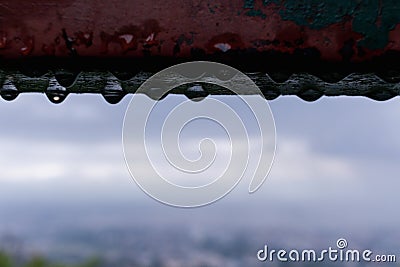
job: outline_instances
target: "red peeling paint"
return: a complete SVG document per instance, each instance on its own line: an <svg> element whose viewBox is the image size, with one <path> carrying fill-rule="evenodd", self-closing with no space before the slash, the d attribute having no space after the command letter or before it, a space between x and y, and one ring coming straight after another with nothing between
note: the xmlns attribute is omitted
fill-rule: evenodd
<svg viewBox="0 0 400 267"><path fill-rule="evenodd" d="M262 53L292 55L312 50L313 56L324 62L364 62L392 51L400 53L400 26L396 25L389 33L387 45L383 48L372 50L360 45L366 36L354 31L354 17L346 15L337 22L321 28L302 26L294 21L282 19L283 5L260 1L253 1L254 6L245 8L243 0L221 1L198 1L168 0L157 6L150 2L123 0L74 1L66 0L43 0L21 1L3 0L3 5L8 7L0 17L0 57L12 59L22 56L38 57L51 55L58 57L112 57L143 58L148 55L170 58L182 58L191 59L194 53L209 56L224 53L246 56L247 51ZM307 23L316 23L317 19L311 17ZM378 17L376 23L382 23L382 17ZM67 36L63 36L62 28L66 30ZM250 16L248 11L255 11ZM39 49L34 49L35 42Z"/></svg>
<svg viewBox="0 0 400 267"><path fill-rule="evenodd" d="M7 34L3 32L0 32L0 49L2 49L6 48L7 44Z"/></svg>
<svg viewBox="0 0 400 267"><path fill-rule="evenodd" d="M123 52L125 53L130 50L136 50L137 48L137 42L135 41L135 37L131 34L121 34L123 35L119 35L117 38L121 46Z"/></svg>
<svg viewBox="0 0 400 267"><path fill-rule="evenodd" d="M159 22L153 19L148 19L138 26L130 24L130 25L121 26L118 30L111 34L104 31L100 32L101 46L101 53L106 54L111 53L115 53L115 49L110 51L109 46L117 44L120 46L119 54L125 54L137 50L139 43L142 43L144 48L148 49L161 43L156 39L157 34L161 31L159 24Z"/></svg>
<svg viewBox="0 0 400 267"><path fill-rule="evenodd" d="M77 46L82 45L86 46L84 47L89 47L92 45L93 41L93 33L92 31L88 32L85 32L79 31L74 34L75 36L75 43Z"/></svg>
<svg viewBox="0 0 400 267"><path fill-rule="evenodd" d="M23 46L20 49L20 54L24 56L27 56L31 54L34 48L34 38L33 36L29 36L29 37L24 38L22 42L23 42Z"/></svg>
<svg viewBox="0 0 400 267"><path fill-rule="evenodd" d="M55 45L53 44L48 45L44 44L42 46L42 52L47 56L54 56L55 54L56 48L55 50Z"/></svg>
<svg viewBox="0 0 400 267"><path fill-rule="evenodd" d="M389 37L389 44L387 48L389 51L389 49L394 50L400 51L400 24L397 24L391 32L390 30Z"/></svg>
<svg viewBox="0 0 400 267"><path fill-rule="evenodd" d="M154 46L158 46L160 41L156 40L156 33L152 32L154 33L152 33L148 36L143 44L143 47L146 48L150 48Z"/></svg>
<svg viewBox="0 0 400 267"><path fill-rule="evenodd" d="M350 19L347 22L341 23L332 24L323 30L313 30L308 28L304 30L305 40L303 47L317 47L321 54L321 59L329 61L340 61L348 59L349 60L351 59L362 58L362 56L358 56L357 53L356 41L360 40L363 36L359 34L352 31L352 23Z"/></svg>

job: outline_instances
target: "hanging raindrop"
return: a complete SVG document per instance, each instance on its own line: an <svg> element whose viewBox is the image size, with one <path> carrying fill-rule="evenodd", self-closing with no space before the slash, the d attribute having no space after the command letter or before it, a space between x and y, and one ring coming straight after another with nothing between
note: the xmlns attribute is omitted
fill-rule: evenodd
<svg viewBox="0 0 400 267"><path fill-rule="evenodd" d="M189 86L185 92L186 97L193 101L197 102L202 100L210 94L205 90L201 84L194 84L190 86Z"/></svg>
<svg viewBox="0 0 400 267"><path fill-rule="evenodd" d="M322 97L323 96L323 92L321 92L318 88L311 86L307 88L305 88L298 93L297 96L304 100L304 101L311 102L315 101Z"/></svg>
<svg viewBox="0 0 400 267"><path fill-rule="evenodd" d="M110 104L115 104L119 103L126 94L121 86L120 82L118 80L115 76L109 75L106 82L106 86L104 88L102 92L102 94L105 100Z"/></svg>
<svg viewBox="0 0 400 267"><path fill-rule="evenodd" d="M169 92L164 92L164 89L155 87L151 88L150 88L146 91L144 91L145 96L146 95L153 100L157 100L157 101L165 99L169 94Z"/></svg>
<svg viewBox="0 0 400 267"><path fill-rule="evenodd" d="M76 71L64 69L58 69L54 71L54 74L55 78L61 86L65 87L69 87L73 85L76 80L79 73L79 71Z"/></svg>
<svg viewBox="0 0 400 267"><path fill-rule="evenodd" d="M2 87L0 89L0 94L3 99L7 101L11 101L17 98L19 94L18 90L15 86L12 81L12 78L7 78L4 82Z"/></svg>
<svg viewBox="0 0 400 267"><path fill-rule="evenodd" d="M377 101L386 101L398 95L396 92L389 89L381 88L378 87L378 88L367 93L366 96Z"/></svg>
<svg viewBox="0 0 400 267"><path fill-rule="evenodd" d="M51 102L55 104L59 104L63 102L66 98L68 94L68 93L65 87L61 86L55 78L51 78L49 82L49 86L46 92L46 95Z"/></svg>
<svg viewBox="0 0 400 267"><path fill-rule="evenodd" d="M140 72L140 69L138 68L130 67L130 69L129 70L125 70L117 69L111 71L111 72L118 80L122 81L126 81L131 79Z"/></svg>

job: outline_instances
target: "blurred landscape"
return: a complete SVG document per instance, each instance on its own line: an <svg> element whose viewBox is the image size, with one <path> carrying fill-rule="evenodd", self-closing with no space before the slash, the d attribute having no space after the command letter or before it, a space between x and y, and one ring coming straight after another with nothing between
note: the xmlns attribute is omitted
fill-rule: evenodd
<svg viewBox="0 0 400 267"><path fill-rule="evenodd" d="M282 266L277 263L259 263L256 259L256 252L266 244L272 249L311 249L320 250L331 246L336 248L336 241L345 231L343 225L341 230L336 230L334 226L319 225L314 221L307 222L308 225L296 225L296 219L290 215L279 219L269 219L267 214L256 216L242 207L231 207L225 216L220 216L220 208L207 208L203 211L171 210L155 206L131 208L133 207L121 204L118 208L105 205L100 207L62 208L64 214L59 214L50 207L34 215L25 216L23 210L19 210L20 215L16 216L15 209L1 214L10 222L7 233L3 232L1 239L1 250L17 263L29 263L21 266L48 266L42 258L49 262L68 264L72 266L263 266ZM376 253L396 253L399 243L398 229L394 225L392 229L380 229L373 232L347 229L346 235L350 248L371 249ZM310 264L291 263L295 266L314 266ZM5 264L2 260L0 266L20 266ZM302 219L300 223L305 224L307 220ZM329 266L329 261L323 264ZM313 217L309 213L305 216ZM388 266L397 266L387 263Z"/></svg>
<svg viewBox="0 0 400 267"><path fill-rule="evenodd" d="M400 241L400 217L397 211L399 181L400 138L400 102L398 98L381 103L361 98L324 98L312 104L290 97L271 102L277 127L278 147L275 162L270 175L261 189L251 196L247 192L248 181L244 180L231 194L214 204L199 209L177 209L158 203L139 190L126 169L122 153L121 130L124 112L129 101L125 99L120 105L110 106L99 97L89 96L72 96L61 106L53 106L42 95L23 96L11 103L0 101L0 267L113 266L159 267L242 266L318 266L310 263L259 263L255 254L266 245L275 249L324 249L330 246L335 247L337 238L346 238L350 248L371 250L375 253L399 255ZM362 263L349 263L345 266L367 266ZM324 266L343 266L343 263L328 263ZM399 266L398 263L387 263L382 266Z"/></svg>

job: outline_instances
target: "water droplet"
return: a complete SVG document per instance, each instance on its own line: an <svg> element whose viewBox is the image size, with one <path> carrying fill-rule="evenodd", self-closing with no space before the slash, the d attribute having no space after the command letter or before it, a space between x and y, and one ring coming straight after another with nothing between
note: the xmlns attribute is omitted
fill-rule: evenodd
<svg viewBox="0 0 400 267"><path fill-rule="evenodd" d="M267 100L273 100L279 97L281 94L280 90L276 87L274 83L270 84L269 82L265 82L260 84L259 87L264 96Z"/></svg>
<svg viewBox="0 0 400 267"><path fill-rule="evenodd" d="M307 88L297 94L300 98L308 102L312 102L317 100L323 96L323 93L320 91L316 89L311 88Z"/></svg>
<svg viewBox="0 0 400 267"><path fill-rule="evenodd" d="M76 71L64 69L59 69L54 71L55 78L61 86L65 87L69 87L73 85L79 73L79 71Z"/></svg>
<svg viewBox="0 0 400 267"><path fill-rule="evenodd" d="M232 79L237 73L238 72L232 69L231 70L223 69L225 70L220 70L215 73L215 75L219 80L223 81L227 81Z"/></svg>
<svg viewBox="0 0 400 267"><path fill-rule="evenodd" d="M126 94L122 88L119 81L114 77L110 75L107 80L106 85L103 90L102 94L105 100L110 104L115 104L119 103Z"/></svg>
<svg viewBox="0 0 400 267"><path fill-rule="evenodd" d="M17 98L19 94L18 90L15 86L12 81L12 78L7 78L4 82L2 87L0 90L0 94L3 99L7 101L11 101Z"/></svg>
<svg viewBox="0 0 400 267"><path fill-rule="evenodd" d="M324 73L318 72L314 75L325 82L330 83L335 83L339 82L347 76L347 73L343 72L344 73L330 72Z"/></svg>
<svg viewBox="0 0 400 267"><path fill-rule="evenodd" d="M210 94L199 84L194 84L188 88L184 94L186 95L186 97L193 101L197 102L202 100Z"/></svg>
<svg viewBox="0 0 400 267"><path fill-rule="evenodd" d="M59 104L63 102L66 98L68 94L68 93L65 87L61 86L55 78L51 78L49 82L49 86L46 92L46 95L51 102L55 104Z"/></svg>
<svg viewBox="0 0 400 267"><path fill-rule="evenodd" d="M379 87L366 94L366 96L374 100L379 101L385 101L397 96L397 93L396 93L389 89L383 88L379 88Z"/></svg>
<svg viewBox="0 0 400 267"><path fill-rule="evenodd" d="M288 72L267 72L269 73L265 75L270 78L273 82L280 83L286 82L292 75L292 73Z"/></svg>
<svg viewBox="0 0 400 267"><path fill-rule="evenodd" d="M202 77L205 73L202 69L190 64L186 64L185 67L186 68L180 68L178 74L190 79L198 79Z"/></svg>
<svg viewBox="0 0 400 267"><path fill-rule="evenodd" d="M139 74L139 69L133 68L128 69L130 70L116 70L111 72L118 80L125 81L129 80L134 77L138 72Z"/></svg>
<svg viewBox="0 0 400 267"><path fill-rule="evenodd" d="M153 100L162 100L167 97L170 92L168 92L164 93L164 89L160 88L152 87L154 88L149 88L149 89L143 92L143 93Z"/></svg>

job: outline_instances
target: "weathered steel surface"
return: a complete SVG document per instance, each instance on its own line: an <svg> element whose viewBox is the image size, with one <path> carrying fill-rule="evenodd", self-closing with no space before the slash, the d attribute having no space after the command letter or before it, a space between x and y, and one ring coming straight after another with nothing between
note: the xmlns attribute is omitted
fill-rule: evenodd
<svg viewBox="0 0 400 267"><path fill-rule="evenodd" d="M118 56L127 57L161 56L190 57L194 53L207 54L222 53L230 51L257 52L272 51L291 54L303 53L323 60L346 61L363 61L391 51L400 51L400 2L396 0L238 0L227 1L221 0L205 1L167 0L163 1L99 0L82 1L70 0L2 0L0 6L0 55L5 57L48 56Z"/></svg>
<svg viewBox="0 0 400 267"><path fill-rule="evenodd" d="M193 0L140 1L120 0L91 0L87 1L65 0L1 0L0 5L0 88L3 98L12 100L14 92L33 91L44 92L51 96L58 95L57 101L62 101L62 96L71 93L96 93L104 91L114 97L114 103L118 98L111 88L120 84L124 94L132 92L146 75L176 63L193 60L208 60L226 63L249 73L259 72L255 80L269 98L283 94L295 94L311 101L322 95L366 95L382 101L399 94L400 48L400 2L395 0L236 0L229 1ZM129 87L133 82L137 85Z"/></svg>

